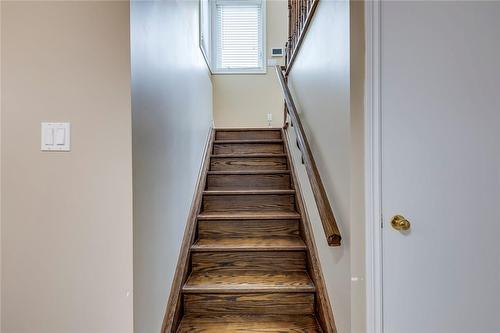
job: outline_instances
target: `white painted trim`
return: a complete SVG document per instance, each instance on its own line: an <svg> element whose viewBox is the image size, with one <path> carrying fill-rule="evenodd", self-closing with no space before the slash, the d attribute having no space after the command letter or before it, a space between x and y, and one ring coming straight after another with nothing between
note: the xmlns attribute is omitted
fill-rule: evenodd
<svg viewBox="0 0 500 333"><path fill-rule="evenodd" d="M380 97L380 52L381 37L380 27L381 21L380 14L381 4L380 0L366 0L365 4L366 54L365 101L365 176L366 182L365 186L366 214L366 317L367 333L383 333L382 259L382 226L381 167L382 148L381 143L381 120Z"/></svg>
<svg viewBox="0 0 500 333"><path fill-rule="evenodd" d="M249 74L267 74L267 67L263 67L265 68L247 69L243 68L231 69L217 69L213 71L212 70L212 74L217 75L229 75L234 74L238 75Z"/></svg>
<svg viewBox="0 0 500 333"><path fill-rule="evenodd" d="M198 23L198 30L199 36L198 40L199 44L199 47L204 58L208 69L212 75L211 67L212 45L211 37L212 39L212 6L210 0L199 0L198 13L199 18ZM206 1L208 8L208 18L204 18L208 20L208 25L209 29L208 36L205 36L208 41L208 50L205 50L203 43L202 32L202 1Z"/></svg>

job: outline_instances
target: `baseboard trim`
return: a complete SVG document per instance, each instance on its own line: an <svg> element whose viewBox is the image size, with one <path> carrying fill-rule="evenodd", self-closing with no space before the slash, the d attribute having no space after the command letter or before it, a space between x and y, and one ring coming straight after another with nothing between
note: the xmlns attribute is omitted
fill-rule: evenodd
<svg viewBox="0 0 500 333"><path fill-rule="evenodd" d="M192 204L189 213L176 267L164 318L161 330L161 333L173 333L176 331L180 321L182 309L182 286L189 272L190 247L194 240L197 222L197 218L201 206L201 202L205 186L206 178L210 163L210 150L215 137L215 130L210 128L203 154L204 157L201 166L194 192Z"/></svg>
<svg viewBox="0 0 500 333"><path fill-rule="evenodd" d="M311 268L309 272L316 287L316 291L317 297L316 304L318 316L318 320L324 332L329 333L337 333L334 317L325 282L323 275L312 228L306 209L301 192L300 184L296 174L291 151L289 147L289 139L285 130L282 130L282 135L285 148L287 152L289 167L291 173L292 179L296 193L296 199L299 212L301 216L301 226L304 240L305 240L308 250L308 262Z"/></svg>

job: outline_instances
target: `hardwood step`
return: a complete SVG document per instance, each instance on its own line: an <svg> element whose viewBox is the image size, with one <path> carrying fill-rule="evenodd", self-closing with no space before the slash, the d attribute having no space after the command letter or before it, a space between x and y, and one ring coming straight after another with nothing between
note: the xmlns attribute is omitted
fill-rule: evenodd
<svg viewBox="0 0 500 333"><path fill-rule="evenodd" d="M250 195L279 195L283 194L286 195L291 194L295 194L295 190L291 189L259 189L253 190L244 189L240 190L206 190L202 192L206 196L227 196Z"/></svg>
<svg viewBox="0 0 500 333"><path fill-rule="evenodd" d="M194 251L302 251L306 249L305 243L303 241L300 237L269 237L267 238L221 238L213 239L209 238L199 239L192 245L191 250Z"/></svg>
<svg viewBox="0 0 500 333"><path fill-rule="evenodd" d="M271 270L282 271L302 271L306 269L306 251L265 251L257 252L253 251L221 252L194 252L191 254L192 272L204 272L202 273L219 272L222 270L239 271L267 271Z"/></svg>
<svg viewBox="0 0 500 333"><path fill-rule="evenodd" d="M212 315L233 313L240 314L266 314L295 315L314 314L315 293L297 293L293 292L285 293L274 292L274 293L208 293L188 293L184 294L184 307L186 315L195 314L201 314Z"/></svg>
<svg viewBox="0 0 500 333"><path fill-rule="evenodd" d="M233 140L229 141L224 141L214 142L213 147L213 155L228 154L239 154L250 155L267 154L280 155L284 153L284 145L282 140Z"/></svg>
<svg viewBox="0 0 500 333"><path fill-rule="evenodd" d="M225 154L223 155L212 155L210 162L210 171L228 171L237 170L241 171L258 170L287 170L288 166L286 156L285 154L264 154L252 155L230 154Z"/></svg>
<svg viewBox="0 0 500 333"><path fill-rule="evenodd" d="M279 171L281 170L263 170L261 171L212 171L208 172L206 186L206 190L231 189L291 189L291 178L289 170Z"/></svg>
<svg viewBox="0 0 500 333"><path fill-rule="evenodd" d="M291 174L290 170L229 170L225 171L208 171L207 174L210 175L257 175L278 174Z"/></svg>
<svg viewBox="0 0 500 333"><path fill-rule="evenodd" d="M234 140L257 139L282 139L281 129L267 129L260 128L258 129L248 129L244 130L240 129L217 129L215 135L215 140Z"/></svg>
<svg viewBox="0 0 500 333"><path fill-rule="evenodd" d="M206 272L194 271L189 277L183 288L183 293L245 293L268 292L315 292L315 287L306 271L287 271L283 272L269 271L240 271L220 270L222 271Z"/></svg>
<svg viewBox="0 0 500 333"><path fill-rule="evenodd" d="M288 219L300 219L301 215L297 212L293 211L289 212L283 211L276 212L276 211L250 212L203 212L198 215L198 220L244 220L253 219L257 220Z"/></svg>
<svg viewBox="0 0 500 333"><path fill-rule="evenodd" d="M289 212L295 212L295 194L294 190L256 190L250 191L204 191L202 202L202 212L243 212L247 211L267 212L271 211L276 212L282 211Z"/></svg>
<svg viewBox="0 0 500 333"><path fill-rule="evenodd" d="M299 220L285 219L244 220L200 220L198 223L198 238L221 238L226 237L231 238L238 237L242 238L246 237L253 238L274 236L275 237L291 237L299 235Z"/></svg>
<svg viewBox="0 0 500 333"><path fill-rule="evenodd" d="M278 139L242 139L222 140L216 140L215 139L214 144L241 144L245 143L249 144L256 143L279 143L283 144L283 140L280 138Z"/></svg>
<svg viewBox="0 0 500 333"><path fill-rule="evenodd" d="M286 332L301 333L320 333L322 332L314 315L221 315L193 315L183 317L178 333L196 333L200 332L207 333L238 333L249 332L272 333L282 333Z"/></svg>

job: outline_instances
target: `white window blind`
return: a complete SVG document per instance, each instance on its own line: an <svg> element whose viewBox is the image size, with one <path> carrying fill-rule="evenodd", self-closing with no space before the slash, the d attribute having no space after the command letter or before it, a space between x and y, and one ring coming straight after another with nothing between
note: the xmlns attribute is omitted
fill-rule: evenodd
<svg viewBox="0 0 500 333"><path fill-rule="evenodd" d="M237 70L262 70L264 66L263 47L263 22L262 4L257 2L248 2L240 1L233 3L226 1L216 3L216 66L218 70L226 71Z"/></svg>

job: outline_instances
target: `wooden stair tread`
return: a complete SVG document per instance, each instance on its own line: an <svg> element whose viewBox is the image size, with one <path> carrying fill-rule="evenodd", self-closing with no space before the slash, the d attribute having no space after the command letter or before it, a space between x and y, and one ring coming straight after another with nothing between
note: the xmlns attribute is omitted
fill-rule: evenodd
<svg viewBox="0 0 500 333"><path fill-rule="evenodd" d="M249 170L289 170L287 158L286 154L254 154L250 155L246 154L237 154L234 153L230 154L223 154L211 155L210 164L210 171L227 171L232 170L236 171Z"/></svg>
<svg viewBox="0 0 500 333"><path fill-rule="evenodd" d="M233 140L216 140L215 139L214 144L228 144L235 143L233 144L246 143L283 143L283 139L235 139Z"/></svg>
<svg viewBox="0 0 500 333"><path fill-rule="evenodd" d="M278 190L260 189L256 189L254 190L207 190L203 191L204 196L205 195L269 195L290 194L295 194L295 190L288 189Z"/></svg>
<svg viewBox="0 0 500 333"><path fill-rule="evenodd" d="M306 271L272 272L267 272L259 271L255 272L249 271L233 271L221 270L208 273L200 272L194 272L191 274L183 288L183 292L188 293L217 293L248 292L252 293L259 292L315 292L315 287Z"/></svg>
<svg viewBox="0 0 500 333"><path fill-rule="evenodd" d="M214 141L213 146L212 153L217 155L230 154L258 155L263 154L270 154L275 155L284 154L284 143L282 139L246 139L242 140L234 139L229 140L222 140Z"/></svg>
<svg viewBox="0 0 500 333"><path fill-rule="evenodd" d="M276 131L281 132L282 128L280 127L223 127L222 127L215 128L216 132L231 132L238 131L242 132L255 131Z"/></svg>
<svg viewBox="0 0 500 333"><path fill-rule="evenodd" d="M272 219L300 219L301 217L298 212L276 211L276 212L271 211L255 212L246 211L238 212L234 211L232 212L204 212L198 215L198 220L233 220Z"/></svg>
<svg viewBox="0 0 500 333"><path fill-rule="evenodd" d="M302 239L298 237L290 237L248 238L203 238L198 240L191 248L194 251L239 251L243 250L248 251L261 251L265 250L268 251L285 250L290 251L301 250L305 250L306 246Z"/></svg>
<svg viewBox="0 0 500 333"><path fill-rule="evenodd" d="M250 332L273 333L294 332L299 333L321 333L322 331L313 315L218 315L201 315L191 314L184 317L177 332L180 333L192 333L196 332L211 333L237 333Z"/></svg>
<svg viewBox="0 0 500 333"><path fill-rule="evenodd" d="M291 174L290 170L228 170L226 171L208 171L208 175L258 175L277 174Z"/></svg>
<svg viewBox="0 0 500 333"><path fill-rule="evenodd" d="M262 158L270 158L281 157L285 157L288 155L284 154L277 154L263 153L243 154L234 153L232 154L212 154L211 157L214 158L257 158L255 157Z"/></svg>

